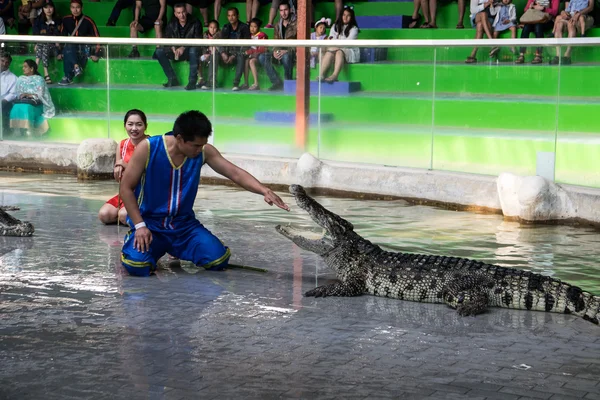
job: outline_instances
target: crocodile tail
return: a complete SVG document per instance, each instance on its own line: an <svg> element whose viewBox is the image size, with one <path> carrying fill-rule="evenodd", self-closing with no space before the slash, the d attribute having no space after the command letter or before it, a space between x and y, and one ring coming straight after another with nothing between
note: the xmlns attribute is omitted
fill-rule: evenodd
<svg viewBox="0 0 600 400"><path fill-rule="evenodd" d="M582 290L578 287L565 284L568 286L565 291L566 295L566 302L567 304L564 311L567 314L571 313L581 317L586 320L598 325L600 321L600 296L597 296Z"/></svg>

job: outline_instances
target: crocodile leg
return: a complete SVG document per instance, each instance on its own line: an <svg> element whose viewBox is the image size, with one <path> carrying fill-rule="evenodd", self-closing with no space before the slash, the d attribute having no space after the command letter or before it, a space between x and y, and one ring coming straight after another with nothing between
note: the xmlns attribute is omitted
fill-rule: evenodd
<svg viewBox="0 0 600 400"><path fill-rule="evenodd" d="M472 316L480 314L486 311L489 303L489 298L488 289L493 286L493 281L490 277L480 274L469 274L467 275L456 275L446 286L442 292L444 301L448 305L456 310L459 315L464 316Z"/></svg>
<svg viewBox="0 0 600 400"><path fill-rule="evenodd" d="M350 297L362 295L365 291L364 281L357 279L351 279L344 282L341 281L337 281L330 284L319 286L305 293L305 296L310 297L322 297L331 296Z"/></svg>

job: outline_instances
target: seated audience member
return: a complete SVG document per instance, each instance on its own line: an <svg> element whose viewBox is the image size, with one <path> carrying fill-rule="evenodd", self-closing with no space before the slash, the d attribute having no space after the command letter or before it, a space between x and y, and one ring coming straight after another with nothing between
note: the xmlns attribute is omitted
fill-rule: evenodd
<svg viewBox="0 0 600 400"><path fill-rule="evenodd" d="M6 33L6 28L3 20L0 16L0 35L5 35Z"/></svg>
<svg viewBox="0 0 600 400"><path fill-rule="evenodd" d="M147 119L144 111L133 109L127 112L124 119L124 125L128 138L122 140L116 150L116 159L113 171L114 177L117 182L120 182L123 174L126 168L136 146L142 141L149 137L145 132L147 128ZM127 213L120 198L119 193L107 201L100 209L98 215L99 220L104 224L113 224L119 221L124 225L127 225Z"/></svg>
<svg viewBox="0 0 600 400"><path fill-rule="evenodd" d="M331 25L331 20L328 18L323 18L315 23L314 32L311 33L311 40L324 40L327 38L326 29L328 27ZM319 52L318 47L311 47L311 52L310 67L315 68L318 60Z"/></svg>
<svg viewBox="0 0 600 400"><path fill-rule="evenodd" d="M37 65L32 59L26 59L23 64L23 75L18 78L16 85L17 97L10 113L10 128L25 129L30 135L31 133L40 135L46 132L49 128L47 120L55 115L55 108L45 81L39 74L37 70Z"/></svg>
<svg viewBox="0 0 600 400"><path fill-rule="evenodd" d="M411 23L409 24L409 28L416 28L420 20L419 9L423 10L424 23L420 28L438 28L436 20L437 16L438 0L413 0L413 14ZM465 0L457 0L458 6L458 21L455 29L464 29L463 21L466 8Z"/></svg>
<svg viewBox="0 0 600 400"><path fill-rule="evenodd" d="M285 40L295 40L297 37L297 22L296 15L291 12L289 3L280 3L279 8L280 17L274 30L274 39ZM293 79L293 69L295 62L295 47L289 47L287 48L275 48L273 51L273 56L275 60L283 65L284 71L284 79L289 80ZM275 72L272 66L270 57L264 56L264 62L261 61L262 57L259 60L269 75L271 81L274 85L281 81ZM282 82L276 84L283 86ZM277 89L278 87L273 88L273 90Z"/></svg>
<svg viewBox="0 0 600 400"><path fill-rule="evenodd" d="M493 38L492 27L493 20L491 19L489 9L493 4L493 0L471 0L471 6L470 8L471 12L470 17L472 26L476 28L476 35L475 39L482 39L484 32L489 39ZM475 47L472 51L471 55L466 59L465 63L477 63L476 54L479 48Z"/></svg>
<svg viewBox="0 0 600 400"><path fill-rule="evenodd" d="M566 3L565 10L556 18L553 31L556 38L562 38L564 31L567 30L569 38L573 38L578 35L584 36L586 31L590 29L594 23L593 17L589 14L594 10L594 0L572 0ZM572 47L568 45L561 63L566 65L571 64L571 55ZM556 55L549 63L555 65L560 63L561 47L556 47Z"/></svg>
<svg viewBox="0 0 600 400"><path fill-rule="evenodd" d="M36 0L34 1L30 0L28 1L23 1L21 6L19 6L17 14L18 18L18 33L22 35L24 34L28 34L29 27L33 26L36 18L42 13L42 8L45 0Z"/></svg>
<svg viewBox="0 0 600 400"><path fill-rule="evenodd" d="M60 36L61 34L60 29L62 21L56 12L53 0L45 0L42 13L36 20L33 27L33 35L50 36ZM59 59L62 57L58 43L39 43L35 45L36 64L39 66L41 60L44 70L44 77L46 84L52 84L48 69L50 56L55 56Z"/></svg>
<svg viewBox="0 0 600 400"><path fill-rule="evenodd" d="M208 8L210 2L214 3L213 12L214 20L218 21L220 16L221 8L222 8L223 0L199 0L198 6L204 22L204 26L208 26L209 17L208 16Z"/></svg>
<svg viewBox="0 0 600 400"><path fill-rule="evenodd" d="M162 29L166 19L166 0L136 0L136 4L134 12L134 19L130 25L130 38L137 38L139 32L146 32L151 29L155 29L156 38L162 38ZM131 58L139 58L140 54L136 46L134 45L131 52L128 57ZM142 17L142 7L145 14Z"/></svg>
<svg viewBox="0 0 600 400"><path fill-rule="evenodd" d="M135 0L117 0L112 10L108 20L105 26L115 26L118 19L122 10L136 6L135 5Z"/></svg>
<svg viewBox="0 0 600 400"><path fill-rule="evenodd" d="M258 45L252 47L245 52L247 56L246 65L246 74L248 74L248 69L252 70L253 79L254 83L249 87L249 90L259 90L258 73L257 69L258 59L259 55L266 53L266 47ZM268 36L260 30L262 23L261 19L255 18L250 22L250 32L253 40L267 40Z"/></svg>
<svg viewBox="0 0 600 400"><path fill-rule="evenodd" d="M494 39L498 38L500 33L510 29L512 39L516 39L517 30L516 21L516 7L512 4L512 0L501 0L501 3L498 3L490 8L490 15L495 17L492 25L494 30L493 35ZM499 53L500 49L499 47L494 47L490 52L490 57L494 57ZM515 48L512 46L511 51L515 54Z"/></svg>
<svg viewBox="0 0 600 400"><path fill-rule="evenodd" d="M524 39L528 39L533 31L536 38L544 38L544 32L549 30L553 27L554 23L553 21L558 13L560 0L528 0L524 10L524 13L531 9L539 10L549 15L549 17L547 21L539 23L525 23L521 22L523 25L521 36ZM543 62L542 55L542 47L536 48L534 59L532 60L532 64L540 64ZM526 47L520 47L520 54L515 63L520 64L524 64Z"/></svg>
<svg viewBox="0 0 600 400"><path fill-rule="evenodd" d="M332 83L338 80L339 74L346 63L351 64L360 62L360 53L359 48L347 48L329 47L326 51L322 58L321 73L320 79L328 83ZM329 36L329 40L356 40L360 30L357 24L353 7L345 6L342 16L337 20L331 29ZM328 78L323 78L326 73L332 64L334 69L332 74Z"/></svg>
<svg viewBox="0 0 600 400"><path fill-rule="evenodd" d="M5 132L9 127L9 119L10 111L17 96L16 88L17 76L9 70L9 68L12 62L12 56L8 53L0 53L0 95L2 102L2 127Z"/></svg>
<svg viewBox="0 0 600 400"><path fill-rule="evenodd" d="M212 89L217 87L216 76L218 67L219 53L215 47L210 46L203 49L198 68L199 82L196 86L204 90ZM219 39L221 33L218 21L213 20L209 22L207 31L204 34L204 39ZM208 74L208 81L203 80L203 63L207 64Z"/></svg>
<svg viewBox="0 0 600 400"><path fill-rule="evenodd" d="M239 47L224 47L220 49L221 59L225 65L233 65L235 62L236 68L232 91L236 91L248 88L248 75L245 76L246 83L240 86L240 83L242 75L245 71L245 57L244 50ZM221 32L221 39L250 39L250 31L248 25L240 21L239 20L239 10L234 7L228 9L227 16L229 22L225 24Z"/></svg>
<svg viewBox="0 0 600 400"><path fill-rule="evenodd" d="M173 46L167 49L161 46L157 47L155 53L155 57L159 62L167 78L167 83L163 84L164 87L168 87L179 86L179 82L175 74L175 72L169 60L180 61L189 61L189 68L188 83L185 90L195 90L196 88L198 70L199 48L192 46L182 46L177 47ZM177 3L174 8L174 15L166 26L165 33L166 38L192 39L197 38L202 38L202 26L199 20L186 12L186 7L184 3Z"/></svg>
<svg viewBox="0 0 600 400"><path fill-rule="evenodd" d="M0 0L0 18L3 20L4 24L10 28L14 28L15 22L14 4L13 0Z"/></svg>
<svg viewBox="0 0 600 400"><path fill-rule="evenodd" d="M94 62L98 62L101 49L99 45L69 44L65 44L63 51L63 64L64 76L58 85L68 85L73 82L73 78L82 75L87 62L88 58ZM82 13L82 0L71 0L70 5L70 9L72 14L63 18L61 28L61 32L63 36L99 37L98 30L94 21Z"/></svg>
<svg viewBox="0 0 600 400"><path fill-rule="evenodd" d="M246 0L246 21L247 21L249 25L252 19L253 19L257 16L260 6L268 4L272 2L271 0Z"/></svg>

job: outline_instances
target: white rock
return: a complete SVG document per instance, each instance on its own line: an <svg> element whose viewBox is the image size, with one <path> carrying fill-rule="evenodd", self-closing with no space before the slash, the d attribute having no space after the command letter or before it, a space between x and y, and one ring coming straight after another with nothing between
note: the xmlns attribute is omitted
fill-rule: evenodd
<svg viewBox="0 0 600 400"><path fill-rule="evenodd" d="M297 182L301 185L309 188L317 186L320 180L320 174L324 163L312 155L308 153L304 153L298 160L296 168L296 176Z"/></svg>
<svg viewBox="0 0 600 400"><path fill-rule="evenodd" d="M116 156L117 143L111 139L86 139L78 146L77 153L77 169L78 177L87 179L112 175Z"/></svg>

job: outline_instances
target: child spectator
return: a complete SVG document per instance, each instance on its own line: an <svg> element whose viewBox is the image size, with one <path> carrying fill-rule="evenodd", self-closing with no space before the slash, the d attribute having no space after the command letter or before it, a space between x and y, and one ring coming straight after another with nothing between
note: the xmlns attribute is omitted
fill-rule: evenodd
<svg viewBox="0 0 600 400"><path fill-rule="evenodd" d="M489 9L493 4L493 0L471 0L471 4L470 8L471 12L470 17L472 26L476 28L476 35L475 39L482 39L484 32L490 40L493 36L492 31L492 21L490 21L491 17L489 17ZM467 57L465 63L477 63L476 54L479 48L475 47L472 51L471 55Z"/></svg>
<svg viewBox="0 0 600 400"><path fill-rule="evenodd" d="M45 0L42 10L43 10L42 14L37 18L33 26L33 35L50 36L60 36L60 30L62 21L56 12L53 0ZM49 75L48 69L50 56L57 56L57 60L63 58L60 53L59 44L51 43L38 43L35 47L36 63L39 66L41 60L44 71L44 77L46 84L51 84L53 83Z"/></svg>
<svg viewBox="0 0 600 400"><path fill-rule="evenodd" d="M497 39L500 33L510 29L512 39L515 39L517 34L516 19L516 8L514 4L512 4L512 0L501 0L501 3L496 4L490 8L490 14L495 17L493 24L494 31L493 34L494 39ZM499 47L494 47L490 52L490 57L494 57L499 53L500 49ZM511 51L515 54L515 48L512 46Z"/></svg>
<svg viewBox="0 0 600 400"><path fill-rule="evenodd" d="M553 31L556 38L562 38L563 32L567 29L569 38L576 37L578 33L583 37L586 31L592 27L594 22L593 18L589 13L593 11L594 5L594 0L573 0L566 3L565 10L556 18ZM572 47L568 45L561 63L567 65L571 64L571 56ZM555 65L560 63L561 47L556 47L556 55L549 63Z"/></svg>
<svg viewBox="0 0 600 400"><path fill-rule="evenodd" d="M150 136L145 133L147 126L147 119L144 111L133 109L127 112L124 119L124 125L128 138L122 140L119 145L116 152L116 160L113 172L116 181L120 182L124 171L126 168L136 146ZM127 225L127 213L118 194L107 201L100 209L98 215L99 220L104 224L114 224L119 220L122 224Z"/></svg>
<svg viewBox="0 0 600 400"><path fill-rule="evenodd" d="M197 86L204 90L212 89L216 87L216 74L218 66L218 58L212 58L215 57L219 57L215 47L206 47L201 55L198 69L199 81ZM211 20L208 25L208 29L203 36L204 39L219 39L221 34L219 23L217 20ZM203 66L204 62L208 67L208 83L204 81L202 72Z"/></svg>
<svg viewBox="0 0 600 400"><path fill-rule="evenodd" d="M315 31L311 33L311 40L325 40L327 36L326 31L326 24L328 28L331 24L331 19L327 18L323 18L316 22L315 27ZM319 52L317 47L311 47L311 52L310 67L315 69L316 65L317 59Z"/></svg>
<svg viewBox="0 0 600 400"><path fill-rule="evenodd" d="M254 83L249 87L249 90L258 90L260 89L258 81L257 67L258 59L259 55L266 52L266 47L262 46L251 46L251 48L245 52L248 57L246 61L246 76L248 73L248 67L251 70L253 78ZM262 21L257 18L253 18L250 23L250 32L252 40L265 40L269 38L264 32L260 31L262 25Z"/></svg>

